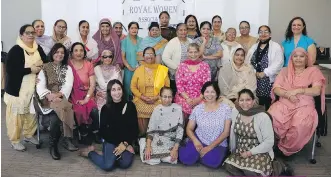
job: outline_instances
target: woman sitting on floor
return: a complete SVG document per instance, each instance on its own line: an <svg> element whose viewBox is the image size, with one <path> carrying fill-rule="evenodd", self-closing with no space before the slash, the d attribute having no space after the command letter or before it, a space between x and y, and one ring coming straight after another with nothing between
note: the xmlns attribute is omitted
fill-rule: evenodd
<svg viewBox="0 0 331 177"><path fill-rule="evenodd" d="M318 124L318 115L315 106L314 97L320 95L321 99L321 110L323 114L325 110L325 78L319 69L313 66L312 57L302 48L296 48L291 54L288 67L282 69L278 76L277 76L271 92L273 101L275 101L275 96L279 96L279 100L272 104L268 112L272 115L273 121L273 126L277 140L279 140L278 145L279 150L285 155L289 156L300 151L309 141L314 133Z"/></svg>
<svg viewBox="0 0 331 177"><path fill-rule="evenodd" d="M160 163L161 161L173 164L177 163L179 143L181 142L183 136L184 130L183 120L182 109L178 104L172 103L172 99L173 95L171 88L167 87L163 87L160 92L161 104L156 107L153 112L148 126L147 133L147 143L145 138L140 139L140 144L141 150L140 155L143 162L151 165L155 165Z"/></svg>
<svg viewBox="0 0 331 177"><path fill-rule="evenodd" d="M125 98L123 94L124 90L122 83L118 80L110 80L107 86L107 103L102 107L100 117L100 136L104 139L102 152L96 152L94 146L90 146L80 152L82 156L88 157L92 163L101 168L102 170L109 171L113 170L117 166L120 168L125 169L130 167L134 159L134 151L132 145L133 141L138 138L138 130L137 113L135 105L131 101L129 102L124 99Z"/></svg>
<svg viewBox="0 0 331 177"><path fill-rule="evenodd" d="M225 165L226 169L231 175L238 176L269 176L272 172L272 162L274 155L273 151L274 139L274 134L272 128L272 124L269 115L264 112L264 107L260 106L254 107L255 103L255 97L252 91L248 89L243 89L238 94L238 104L231 114L232 121L230 137L230 149L232 154L225 160Z"/></svg>
<svg viewBox="0 0 331 177"><path fill-rule="evenodd" d="M203 95L205 102L199 105L194 108L192 114L190 115L188 124L186 130L187 135L190 140L184 146L179 149L179 159L183 164L188 165L192 165L199 161L204 165L208 167L215 168L219 167L222 163L226 155L228 150L227 148L228 144L227 139L230 133L231 120L231 113L232 109L226 104L218 102L218 99L220 95L220 91L216 83L209 81L203 85L201 92Z"/></svg>

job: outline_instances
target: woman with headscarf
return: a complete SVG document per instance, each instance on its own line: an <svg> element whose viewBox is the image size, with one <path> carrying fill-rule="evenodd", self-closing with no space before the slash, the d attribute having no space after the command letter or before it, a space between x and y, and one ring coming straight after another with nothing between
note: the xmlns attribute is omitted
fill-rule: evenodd
<svg viewBox="0 0 331 177"><path fill-rule="evenodd" d="M73 40L73 42L79 42L84 44L86 52L87 52L86 59L90 61L93 60L97 59L99 56L98 49L98 45L96 41L94 40L90 34L90 27L89 23L85 20L81 20L78 25L78 28L77 35Z"/></svg>
<svg viewBox="0 0 331 177"><path fill-rule="evenodd" d="M72 43L70 38L67 35L67 24L65 20L61 19L60 19L56 21L53 28L53 33L52 38L54 43L59 43L63 44L66 48L68 51L70 48Z"/></svg>
<svg viewBox="0 0 331 177"><path fill-rule="evenodd" d="M116 22L113 24L113 28L120 39L121 40L125 39L126 35L124 34L123 33L123 28L126 30L121 22Z"/></svg>
<svg viewBox="0 0 331 177"><path fill-rule="evenodd" d="M161 36L160 27L158 23L157 22L153 22L149 25L148 30L149 28L149 35L143 39L139 46L137 56L137 60L142 63L144 62L143 53L144 49L148 47L153 47L156 53L156 63L161 63L162 57L163 52L165 47L168 42L168 41Z"/></svg>
<svg viewBox="0 0 331 177"><path fill-rule="evenodd" d="M36 145L39 143L33 136L37 128L37 123L33 113L31 113L30 109L32 97L35 91L36 79L36 75L41 69L43 62L46 62L46 56L40 46L35 41L35 30L32 25L27 24L21 27L19 31L19 36L17 40L17 45L13 46L8 53L6 65L6 84L5 88L4 101L6 105L6 118L7 134L14 150L23 151L26 149L24 145L20 143L21 134L23 129L24 140L32 143Z"/></svg>
<svg viewBox="0 0 331 177"><path fill-rule="evenodd" d="M109 19L105 18L103 19L101 19L99 23L99 28L97 32L93 35L93 38L97 43L99 54L100 57L101 55L104 50L109 50L113 53L115 62L118 69L122 67L123 62L122 60L121 49L121 45L120 40L118 36L115 31L112 27L111 22Z"/></svg>
<svg viewBox="0 0 331 177"><path fill-rule="evenodd" d="M35 29L36 35L35 40L37 43L37 44L41 46L45 54L46 54L47 56L50 51L54 44L54 42L50 36L44 35L45 29L44 22L41 20L34 20L32 23L32 25Z"/></svg>
<svg viewBox="0 0 331 177"><path fill-rule="evenodd" d="M313 57L303 48L296 48L291 54L288 67L283 68L278 75L273 85L271 93L271 96L274 102L277 95L280 99L272 104L268 111L271 115L273 120L273 127L278 144L277 145L279 149L284 155L289 156L300 151L309 141L313 135L318 124L318 115L315 105L314 96L321 96L321 107L317 108L317 109L321 109L322 115L325 110L325 78L319 69L313 66Z"/></svg>
<svg viewBox="0 0 331 177"><path fill-rule="evenodd" d="M255 95L256 85L256 78L255 73L253 67L249 64L244 63L245 59L245 52L243 48L238 48L235 52L231 62L224 65L220 68L218 78L218 84L220 88L221 92L221 95L224 96L232 101L235 101L237 97L238 92L243 89L250 89Z"/></svg>
<svg viewBox="0 0 331 177"><path fill-rule="evenodd" d="M234 28L228 28L225 34L225 38L223 42L221 43L223 50L223 56L221 60L219 62L219 66L222 66L232 62L232 60L234 53L238 48L242 48L242 47L239 43L235 41L236 35L236 29Z"/></svg>

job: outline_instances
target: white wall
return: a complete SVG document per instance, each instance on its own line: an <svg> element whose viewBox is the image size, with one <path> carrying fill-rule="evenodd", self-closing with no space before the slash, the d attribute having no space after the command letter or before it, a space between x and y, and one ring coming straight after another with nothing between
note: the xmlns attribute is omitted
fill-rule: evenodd
<svg viewBox="0 0 331 177"><path fill-rule="evenodd" d="M289 21L295 16L301 16L306 20L308 33L319 45L331 47L331 37L330 33L331 25L331 0L270 0L269 5L269 14L265 14L269 17L269 25L272 30L272 36L275 41L280 42L284 39L284 34ZM35 19L41 18L41 0L2 0L1 13L1 40L4 41L4 51L8 51L15 43L19 31L19 27L26 23L30 23ZM255 35L258 31L252 31ZM247 10L247 12L255 11L254 10ZM226 15L219 14L225 18ZM112 0L102 0L105 1L114 1ZM216 0L207 0L215 2ZM232 0L228 0L230 4ZM214 3L208 3L212 5ZM209 12L209 9L205 10Z"/></svg>
<svg viewBox="0 0 331 177"><path fill-rule="evenodd" d="M19 32L19 28L23 25L28 23L31 24L33 20L41 18L41 0L1 0L1 39L4 43L4 51L8 51L13 45L15 45Z"/></svg>
<svg viewBox="0 0 331 177"><path fill-rule="evenodd" d="M271 27L273 39L278 42L282 41L285 37L285 32L288 24L291 19L296 16L301 16L305 20L307 28L308 35L312 37L318 45L327 47L331 47L331 11L331 0L270 0L270 5L269 26Z"/></svg>

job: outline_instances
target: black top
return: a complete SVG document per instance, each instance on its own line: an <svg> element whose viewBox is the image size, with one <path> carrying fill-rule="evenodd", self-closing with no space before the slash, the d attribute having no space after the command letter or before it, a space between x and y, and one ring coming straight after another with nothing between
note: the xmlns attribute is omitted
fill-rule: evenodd
<svg viewBox="0 0 331 177"><path fill-rule="evenodd" d="M131 102L127 102L126 112L122 114L124 106L125 106L125 102L121 102L119 103L113 103L110 105L104 105L101 110L100 119L100 136L107 142L115 145L116 146L122 142L126 141L128 144L132 145L133 141L137 139L139 131L138 128L138 122L137 113L135 105Z"/></svg>
<svg viewBox="0 0 331 177"><path fill-rule="evenodd" d="M5 92L13 96L14 96L18 97L22 82L23 76L31 73L31 68L25 68L25 64L24 49L23 49L18 45L16 45L12 47L8 53L8 55L6 61L6 77ZM43 62L47 64L47 59L45 54L42 48L38 45L38 51L40 55Z"/></svg>

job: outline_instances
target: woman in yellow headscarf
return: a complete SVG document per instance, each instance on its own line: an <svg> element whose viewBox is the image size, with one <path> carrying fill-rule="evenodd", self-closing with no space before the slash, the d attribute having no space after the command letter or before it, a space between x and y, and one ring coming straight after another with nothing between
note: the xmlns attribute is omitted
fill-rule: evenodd
<svg viewBox="0 0 331 177"><path fill-rule="evenodd" d="M138 114L138 123L139 127L140 135L144 135L146 133L149 120L154 109L160 103L159 96L160 89L164 86L170 87L170 81L168 75L168 68L162 65L155 63L156 55L154 47L146 47L143 52L144 61L142 65L136 69L132 78L131 83L131 90L134 96L133 102L135 103Z"/></svg>

